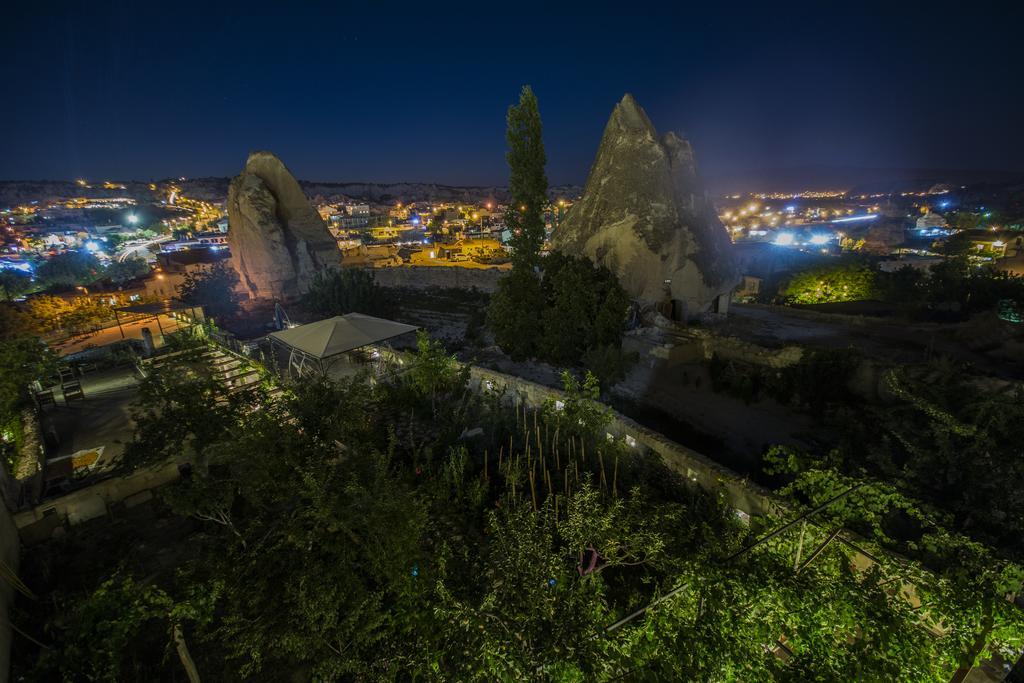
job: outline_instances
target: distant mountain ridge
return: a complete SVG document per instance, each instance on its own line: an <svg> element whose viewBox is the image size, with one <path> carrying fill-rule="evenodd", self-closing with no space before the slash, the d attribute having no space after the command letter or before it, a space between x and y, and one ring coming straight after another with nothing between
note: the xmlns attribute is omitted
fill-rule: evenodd
<svg viewBox="0 0 1024 683"><path fill-rule="evenodd" d="M952 185L999 184L1013 184L1024 183L1024 171L993 169L955 169L887 168L826 166L803 166L799 167L767 168L736 172L706 175L706 184L713 193L718 194L841 190L863 192L886 192L923 191L938 183L947 183Z"/></svg>
<svg viewBox="0 0 1024 683"><path fill-rule="evenodd" d="M1009 185L1024 184L1024 171L973 169L935 169L804 166L800 167L771 168L705 175L705 185L713 195L741 193L786 192L838 190L871 193L880 192L923 191L938 183L969 186L982 184ZM352 200L380 203L427 201L473 202L508 201L508 188L496 185L464 186L419 182L376 183L366 182L300 181L300 185L312 200L332 202ZM72 181L46 180L0 180L0 209L39 200L79 197L105 197L130 196L145 202L153 198L148 181L116 181L127 189L82 188ZM230 177L202 177L183 180L167 179L156 181L159 186L173 181L180 186L186 196L216 202L226 201ZM548 194L553 198L577 199L582 193L582 185L566 184L551 187Z"/></svg>
<svg viewBox="0 0 1024 683"><path fill-rule="evenodd" d="M400 182L394 183L298 181L304 192L315 201L337 202L352 200L379 203L436 201L453 202L505 202L508 198L508 188L504 186L459 186L431 183ZM59 200L77 197L106 198L126 196L142 201L151 201L155 198L148 181L115 181L126 189L106 189L101 186L84 188L71 181L27 181L0 181L0 208L12 207L38 200ZM181 188L185 196L206 201L221 202L226 200L230 177L205 177L207 178L165 179L155 182L160 187L172 182ZM549 189L550 197L575 199L582 193L582 187L577 185L556 185Z"/></svg>

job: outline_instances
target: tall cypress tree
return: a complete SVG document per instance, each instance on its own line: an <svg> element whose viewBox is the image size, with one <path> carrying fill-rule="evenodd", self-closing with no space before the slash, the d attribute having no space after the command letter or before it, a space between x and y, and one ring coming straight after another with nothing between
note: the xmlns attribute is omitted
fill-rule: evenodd
<svg viewBox="0 0 1024 683"><path fill-rule="evenodd" d="M518 105L513 105L508 108L506 138L508 146L506 156L510 169L509 189L511 197L509 209L506 214L506 223L512 233L511 243L514 249L513 266L532 268L537 265L545 234L545 228L543 214L547 199L548 184L545 172L546 157L542 137L542 126L536 97L529 86L523 86Z"/></svg>
<svg viewBox="0 0 1024 683"><path fill-rule="evenodd" d="M488 310L487 323L500 347L514 358L520 359L534 355L542 331L540 311L544 308L539 276L534 272L540 261L540 253L544 240L544 207L547 201L547 180L544 168L546 159L542 138L542 128L536 96L528 86L523 86L518 105L509 106L507 118L507 158L510 168L510 205L505 216L506 225L512 233L512 272L500 281Z"/></svg>

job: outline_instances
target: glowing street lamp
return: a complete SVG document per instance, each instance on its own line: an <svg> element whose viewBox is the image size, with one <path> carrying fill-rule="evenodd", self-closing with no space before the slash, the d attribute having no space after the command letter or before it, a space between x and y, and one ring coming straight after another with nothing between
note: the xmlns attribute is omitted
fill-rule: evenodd
<svg viewBox="0 0 1024 683"><path fill-rule="evenodd" d="M134 225L138 223L139 222L139 218L135 213L127 215L127 219L128 223Z"/></svg>

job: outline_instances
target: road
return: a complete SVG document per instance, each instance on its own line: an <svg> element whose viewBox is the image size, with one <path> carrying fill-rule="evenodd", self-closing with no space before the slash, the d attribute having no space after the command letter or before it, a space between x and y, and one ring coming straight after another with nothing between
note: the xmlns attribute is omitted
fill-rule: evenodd
<svg viewBox="0 0 1024 683"><path fill-rule="evenodd" d="M133 254L135 254L150 247L165 242L170 241L174 238L169 235L163 235L154 239L137 244L133 242L127 243L123 245L124 249L118 253L116 257L119 262L123 262Z"/></svg>

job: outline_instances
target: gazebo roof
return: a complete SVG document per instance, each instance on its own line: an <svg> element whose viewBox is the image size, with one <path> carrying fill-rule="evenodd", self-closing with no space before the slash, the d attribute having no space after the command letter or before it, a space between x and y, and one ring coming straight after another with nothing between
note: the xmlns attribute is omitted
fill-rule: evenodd
<svg viewBox="0 0 1024 683"><path fill-rule="evenodd" d="M390 339L419 329L415 326L357 313L346 314L272 333L270 338L310 356L322 360L345 352Z"/></svg>

